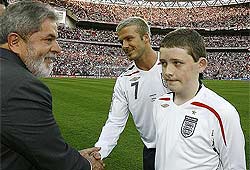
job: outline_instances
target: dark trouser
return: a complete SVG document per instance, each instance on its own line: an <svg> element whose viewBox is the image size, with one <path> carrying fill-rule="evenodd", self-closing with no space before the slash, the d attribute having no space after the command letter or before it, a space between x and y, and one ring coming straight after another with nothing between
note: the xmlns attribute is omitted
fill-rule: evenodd
<svg viewBox="0 0 250 170"><path fill-rule="evenodd" d="M150 148L148 149L144 144L143 155L143 170L155 170L155 155L156 149L154 148Z"/></svg>

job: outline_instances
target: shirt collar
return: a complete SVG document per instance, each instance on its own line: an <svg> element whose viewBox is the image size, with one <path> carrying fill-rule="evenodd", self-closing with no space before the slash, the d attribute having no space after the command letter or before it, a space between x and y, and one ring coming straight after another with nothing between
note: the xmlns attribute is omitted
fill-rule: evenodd
<svg viewBox="0 0 250 170"><path fill-rule="evenodd" d="M3 48L0 47L0 59L8 60L9 61L17 64L27 69L26 66L17 54L7 49Z"/></svg>

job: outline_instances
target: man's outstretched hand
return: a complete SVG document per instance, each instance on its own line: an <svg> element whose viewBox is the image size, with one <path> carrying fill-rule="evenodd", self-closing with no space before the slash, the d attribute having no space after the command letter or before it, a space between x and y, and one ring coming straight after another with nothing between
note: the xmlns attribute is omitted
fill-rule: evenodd
<svg viewBox="0 0 250 170"><path fill-rule="evenodd" d="M82 155L80 156L82 156L88 160L89 160L92 166L92 170L104 170L105 165L103 161L101 160L101 156L99 152L101 148L99 147L94 147L90 148L84 149L78 152Z"/></svg>

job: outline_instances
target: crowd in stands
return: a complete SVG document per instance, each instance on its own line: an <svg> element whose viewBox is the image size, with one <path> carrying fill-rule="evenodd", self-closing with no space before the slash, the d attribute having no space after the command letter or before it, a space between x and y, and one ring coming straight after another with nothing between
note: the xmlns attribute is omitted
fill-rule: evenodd
<svg viewBox="0 0 250 170"><path fill-rule="evenodd" d="M250 60L249 53L245 52L211 52L210 54L209 52L207 57L209 62L208 66L204 73L204 77L208 79L250 79Z"/></svg>
<svg viewBox="0 0 250 170"><path fill-rule="evenodd" d="M89 29L75 28L71 28L63 26L59 26L59 38L64 39L71 39L83 41L88 41L99 42L110 43L119 44L117 36L115 32L113 31L101 30ZM222 35L224 36L210 36L204 37L206 44L207 47L248 47L250 44L250 40L249 36L228 36ZM152 37L152 45L154 46L158 46L162 38L163 40L164 35L157 34L153 34Z"/></svg>
<svg viewBox="0 0 250 170"><path fill-rule="evenodd" d="M56 58L56 62L54 64L53 71L53 75L76 76L84 76L105 77L116 77L120 75L130 63L126 58L126 57L122 51L121 48L106 46L97 45L89 44L76 43L60 41L60 45L62 48L62 53Z"/></svg>
<svg viewBox="0 0 250 170"><path fill-rule="evenodd" d="M54 65L53 74L58 76L81 76L104 77L117 77L128 67L130 63L127 59L125 55L122 51L120 47L115 47L82 43L76 43L65 41L60 41L60 46L62 47L63 51L60 56L58 56ZM250 58L248 52L208 52L208 56L209 64L207 68L204 73L204 77L207 79L250 79Z"/></svg>
<svg viewBox="0 0 250 170"><path fill-rule="evenodd" d="M87 29L77 28L71 28L61 25L58 27L59 33L58 32L59 38L66 39L71 39L83 41L88 41L103 42L114 43L118 43L118 39L116 33L113 31L97 30L91 29L85 30Z"/></svg>
<svg viewBox="0 0 250 170"><path fill-rule="evenodd" d="M65 1L53 0L52 1L42 0L44 2L52 2L56 5L71 11L80 20L85 21L117 23L126 18L132 16L139 16L150 22L150 26L159 26L163 28L184 27L214 29L223 29L232 28L241 29L250 28L249 15L250 11L249 7L249 3L243 4L212 7L186 8L159 8L140 6L121 5L111 4L100 4L81 1L75 1L69 0ZM63 52L57 58L53 71L53 75L62 76L81 76L104 77L118 77L126 68L130 63L120 48L116 33L113 31L97 30L93 29L71 28L59 26L59 39ZM229 51L225 52L208 52L209 65L203 74L206 79L250 79L250 58L248 52L238 52ZM249 48L250 41L249 36L240 36L213 35L204 37L205 41L207 47L212 47ZM152 37L152 44L156 48L164 35L154 34Z"/></svg>
<svg viewBox="0 0 250 170"><path fill-rule="evenodd" d="M207 47L249 47L250 43L250 39L249 36L235 36L223 35L219 36L214 35L216 36L203 36L206 46ZM152 44L155 46L159 46L159 42L163 39L164 35L161 35L157 34L152 36Z"/></svg>
<svg viewBox="0 0 250 170"><path fill-rule="evenodd" d="M56 0L40 0L44 2L50 3L54 2L56 5L69 10L80 20L84 21L85 20L98 22L117 23L126 18L132 16L139 16L150 22L151 26L170 27L183 27L206 28L215 29L234 27L238 29L245 28L250 26L249 19L250 8L249 7L249 3L234 5L210 7L179 8L152 7L144 6L119 5L115 4L107 4L88 2L73 0L62 1Z"/></svg>

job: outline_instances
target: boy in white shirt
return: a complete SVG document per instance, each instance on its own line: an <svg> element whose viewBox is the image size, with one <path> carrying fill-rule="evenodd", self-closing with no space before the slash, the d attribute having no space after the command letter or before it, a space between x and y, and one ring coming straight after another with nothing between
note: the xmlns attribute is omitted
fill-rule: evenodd
<svg viewBox="0 0 250 170"><path fill-rule="evenodd" d="M160 61L162 65L162 74L168 85L168 88L173 91L164 95L154 102L153 114L156 131L156 151L155 170L235 170L246 170L245 153L244 147L245 143L244 136L241 128L239 116L235 108L227 101L203 85L200 80L200 74L203 72L207 65L206 53L204 41L199 33L190 29L178 29L167 34L165 38L161 41L160 48Z"/></svg>

